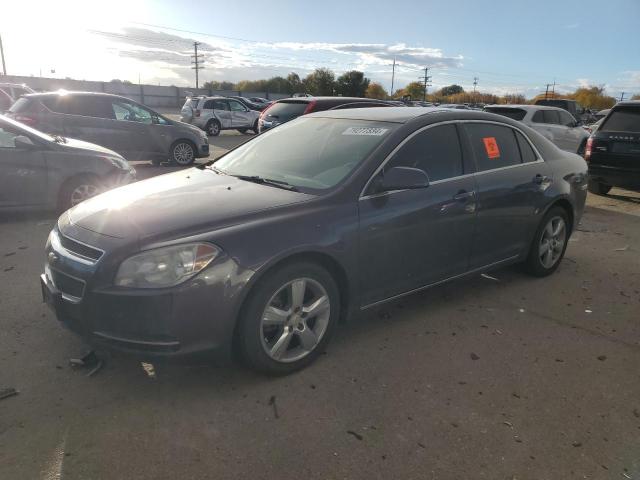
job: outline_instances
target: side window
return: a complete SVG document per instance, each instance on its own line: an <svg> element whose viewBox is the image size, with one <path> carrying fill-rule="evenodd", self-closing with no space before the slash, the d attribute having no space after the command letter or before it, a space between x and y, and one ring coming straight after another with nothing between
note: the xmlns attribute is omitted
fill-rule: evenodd
<svg viewBox="0 0 640 480"><path fill-rule="evenodd" d="M125 121L130 121L149 124L153 123L153 120L151 112L135 104L123 101L112 101L112 106L116 120Z"/></svg>
<svg viewBox="0 0 640 480"><path fill-rule="evenodd" d="M219 101L214 101L214 106L212 107L216 110L223 110L228 111L229 109L228 103L226 101L222 101L218 100Z"/></svg>
<svg viewBox="0 0 640 480"><path fill-rule="evenodd" d="M105 98L97 96L75 96L68 99L67 104L66 113L73 115L77 115L100 118L113 118L113 115L109 107L109 103Z"/></svg>
<svg viewBox="0 0 640 480"><path fill-rule="evenodd" d="M557 111L551 110L544 110L543 113L544 119L544 123L551 124L560 124L560 119Z"/></svg>
<svg viewBox="0 0 640 480"><path fill-rule="evenodd" d="M528 163L537 161L537 157L533 149L530 144L520 132L515 131L515 133L520 151L523 163Z"/></svg>
<svg viewBox="0 0 640 480"><path fill-rule="evenodd" d="M15 138L20 135L17 131L5 126L0 126L0 149L15 148Z"/></svg>
<svg viewBox="0 0 640 480"><path fill-rule="evenodd" d="M575 124L575 119L572 115L565 111L561 111L563 112L557 112L559 115L561 124L568 127L573 127Z"/></svg>
<svg viewBox="0 0 640 480"><path fill-rule="evenodd" d="M215 101L211 100L207 100L204 104L203 109L207 110L211 110L215 108L214 107Z"/></svg>
<svg viewBox="0 0 640 480"><path fill-rule="evenodd" d="M240 111L244 112L246 109L240 102L232 100L230 100L229 103L231 110L232 111Z"/></svg>
<svg viewBox="0 0 640 480"><path fill-rule="evenodd" d="M533 116L532 118L532 122L537 123L545 123L543 112L542 110L538 110Z"/></svg>
<svg viewBox="0 0 640 480"><path fill-rule="evenodd" d="M456 127L450 124L430 128L417 134L405 143L384 168L386 169L398 166L412 167L424 170L432 182L462 175L463 171L462 154Z"/></svg>
<svg viewBox="0 0 640 480"><path fill-rule="evenodd" d="M465 124L465 125L477 163L477 168L479 172L520 164L521 160L520 153L514 132L511 128L499 125L478 123Z"/></svg>

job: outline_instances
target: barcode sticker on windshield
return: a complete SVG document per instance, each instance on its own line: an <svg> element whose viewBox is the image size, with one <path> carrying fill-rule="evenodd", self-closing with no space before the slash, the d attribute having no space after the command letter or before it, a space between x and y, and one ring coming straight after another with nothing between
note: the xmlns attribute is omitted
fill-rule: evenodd
<svg viewBox="0 0 640 480"><path fill-rule="evenodd" d="M350 127L345 130L342 134L343 135L371 136L382 136L389 130L385 128L371 127Z"/></svg>

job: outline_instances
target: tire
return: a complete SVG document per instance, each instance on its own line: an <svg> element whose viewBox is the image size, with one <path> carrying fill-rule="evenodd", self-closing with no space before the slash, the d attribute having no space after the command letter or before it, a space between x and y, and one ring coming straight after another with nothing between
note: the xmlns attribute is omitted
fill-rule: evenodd
<svg viewBox="0 0 640 480"><path fill-rule="evenodd" d="M251 129L256 135L259 133L258 121L257 118L253 125Z"/></svg>
<svg viewBox="0 0 640 480"><path fill-rule="evenodd" d="M186 166L190 166L195 161L196 155L196 147L191 141L185 140L179 140L173 143L170 150L170 160L176 165L185 167Z"/></svg>
<svg viewBox="0 0 640 480"><path fill-rule="evenodd" d="M103 185L96 179L90 176L78 176L67 181L60 189L58 201L58 211L65 211L75 206L85 200L101 193L104 189Z"/></svg>
<svg viewBox="0 0 640 480"><path fill-rule="evenodd" d="M211 120L206 124L205 129L206 133L210 136L217 136L219 135L221 131L221 127L220 123L216 120Z"/></svg>
<svg viewBox="0 0 640 480"><path fill-rule="evenodd" d="M604 195L608 194L612 187L608 185L592 180L588 180L588 191L594 194L600 195Z"/></svg>
<svg viewBox="0 0 640 480"><path fill-rule="evenodd" d="M246 134L249 129L247 128L240 128L236 130L242 134Z"/></svg>
<svg viewBox="0 0 640 480"><path fill-rule="evenodd" d="M553 273L559 266L565 253L568 243L570 231L569 216L566 210L561 207L552 207L543 218L536 232L526 261L524 265L527 273L539 277L544 277Z"/></svg>
<svg viewBox="0 0 640 480"><path fill-rule="evenodd" d="M312 363L323 351L330 339L340 313L340 297L335 280L325 269L315 263L302 262L288 264L266 274L253 288L240 315L237 331L236 345L241 358L247 366L257 371L270 375L285 375L301 369ZM315 315L306 310L316 303ZM264 319L271 319L268 324Z"/></svg>

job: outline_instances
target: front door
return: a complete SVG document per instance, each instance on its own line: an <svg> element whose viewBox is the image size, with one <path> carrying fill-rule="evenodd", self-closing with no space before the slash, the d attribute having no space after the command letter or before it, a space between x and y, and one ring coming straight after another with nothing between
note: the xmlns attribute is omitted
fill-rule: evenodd
<svg viewBox="0 0 640 480"><path fill-rule="evenodd" d="M229 105L231 110L232 120L232 128L250 128L252 125L252 116L248 108L243 105L239 101L233 100L229 100Z"/></svg>
<svg viewBox="0 0 640 480"><path fill-rule="evenodd" d="M220 123L222 129L228 129L232 128L232 114L229 105L229 101L225 100L213 100L212 103L213 112L215 117Z"/></svg>
<svg viewBox="0 0 640 480"><path fill-rule="evenodd" d="M477 219L470 264L471 270L514 258L527 250L537 224L536 216L545 203L545 190L550 186L549 170L544 161L538 157L528 140L518 131L508 126L479 122L465 123L464 128L474 154L477 169L476 180L478 190Z"/></svg>
<svg viewBox="0 0 640 480"><path fill-rule="evenodd" d="M424 169L430 179L430 185L425 189L407 190L378 193L370 186L359 202L360 227L359 232L359 261L361 276L361 289L363 306L463 273L467 270L475 220L475 179L465 171L457 128L453 123L426 128L413 135L400 147L378 175L384 175L384 170L398 165ZM376 185L375 177L370 185Z"/></svg>
<svg viewBox="0 0 640 480"><path fill-rule="evenodd" d="M0 207L35 206L41 205L46 201L47 187L47 169L42 150L37 142L33 148L17 148L13 140L23 132L6 124L0 124Z"/></svg>

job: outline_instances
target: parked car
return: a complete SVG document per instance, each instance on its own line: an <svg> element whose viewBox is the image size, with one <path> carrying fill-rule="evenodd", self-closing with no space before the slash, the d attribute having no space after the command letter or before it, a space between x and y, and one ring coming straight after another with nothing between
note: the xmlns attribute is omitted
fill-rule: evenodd
<svg viewBox="0 0 640 480"><path fill-rule="evenodd" d="M254 133L258 133L258 122L259 112L250 109L240 102L226 97L206 97L202 96L189 98L188 97L181 111L181 121L197 126L212 136L218 136L222 130L235 129L242 133L252 130Z"/></svg>
<svg viewBox="0 0 640 480"><path fill-rule="evenodd" d="M11 106L14 102L14 101L11 96L0 89L0 113L3 113L7 111Z"/></svg>
<svg viewBox="0 0 640 480"><path fill-rule="evenodd" d="M535 105L545 106L549 106L559 108L569 112L577 121L581 120L581 116L584 112L584 108L574 100L566 99L539 99L534 102Z"/></svg>
<svg viewBox="0 0 640 480"><path fill-rule="evenodd" d="M0 116L0 211L11 209L52 209L65 210L107 189L127 184L135 180L135 171L122 156L108 149L82 141L56 136L48 135L13 120L5 116Z"/></svg>
<svg viewBox="0 0 640 480"><path fill-rule="evenodd" d="M594 115L594 117L596 122L604 118L609 113L611 109L604 109L599 111Z"/></svg>
<svg viewBox="0 0 640 480"><path fill-rule="evenodd" d="M304 116L254 138L207 165L154 178L98 196L75 207L59 219L46 244L47 264L40 280L45 301L52 306L59 320L93 344L145 356L168 356L234 348L250 367L272 374L288 373L307 365L322 353L339 324L358 312L450 280L521 262L533 276L552 274L561 262L570 236L581 217L586 195L587 165L578 155L561 151L534 130L508 118L483 112L416 108L371 108L326 111ZM75 260L79 244L90 261Z"/></svg>
<svg viewBox="0 0 640 480"><path fill-rule="evenodd" d="M485 107L485 111L502 115L520 121L542 134L560 148L567 151L583 154L589 134L574 117L565 110L559 108L534 105L491 105Z"/></svg>
<svg viewBox="0 0 640 480"><path fill-rule="evenodd" d="M260 133L276 126L287 122L302 115L325 110L377 107L390 107L394 105L387 101L367 98L351 97L298 97L286 99L278 100L265 109L261 114L258 121L258 128Z"/></svg>
<svg viewBox="0 0 640 480"><path fill-rule="evenodd" d="M240 96L229 96L227 98L236 100L242 104L250 110L256 111L259 112L263 110L266 106L266 104L252 102L248 98Z"/></svg>
<svg viewBox="0 0 640 480"><path fill-rule="evenodd" d="M248 97L248 100L254 103L262 105L269 105L270 103L274 103L272 101L261 97Z"/></svg>
<svg viewBox="0 0 640 480"><path fill-rule="evenodd" d="M608 193L612 187L621 187L629 190L640 191L640 101L625 101L616 104L602 121L600 127L590 136L586 146L585 157L589 166L589 191L596 194L604 195Z"/></svg>
<svg viewBox="0 0 640 480"><path fill-rule="evenodd" d="M34 93L36 92L25 84L4 83L0 82L0 90L6 94L10 97L15 101L23 95Z"/></svg>
<svg viewBox="0 0 640 480"><path fill-rule="evenodd" d="M143 105L124 97L104 93L70 92L65 91L24 95L11 107L8 114L14 119L47 133L75 138L100 145L117 152L129 160L151 160L155 165L167 159L178 165L185 166L192 164L196 158L207 157L209 153L209 147L206 135L196 127L169 119Z"/></svg>

